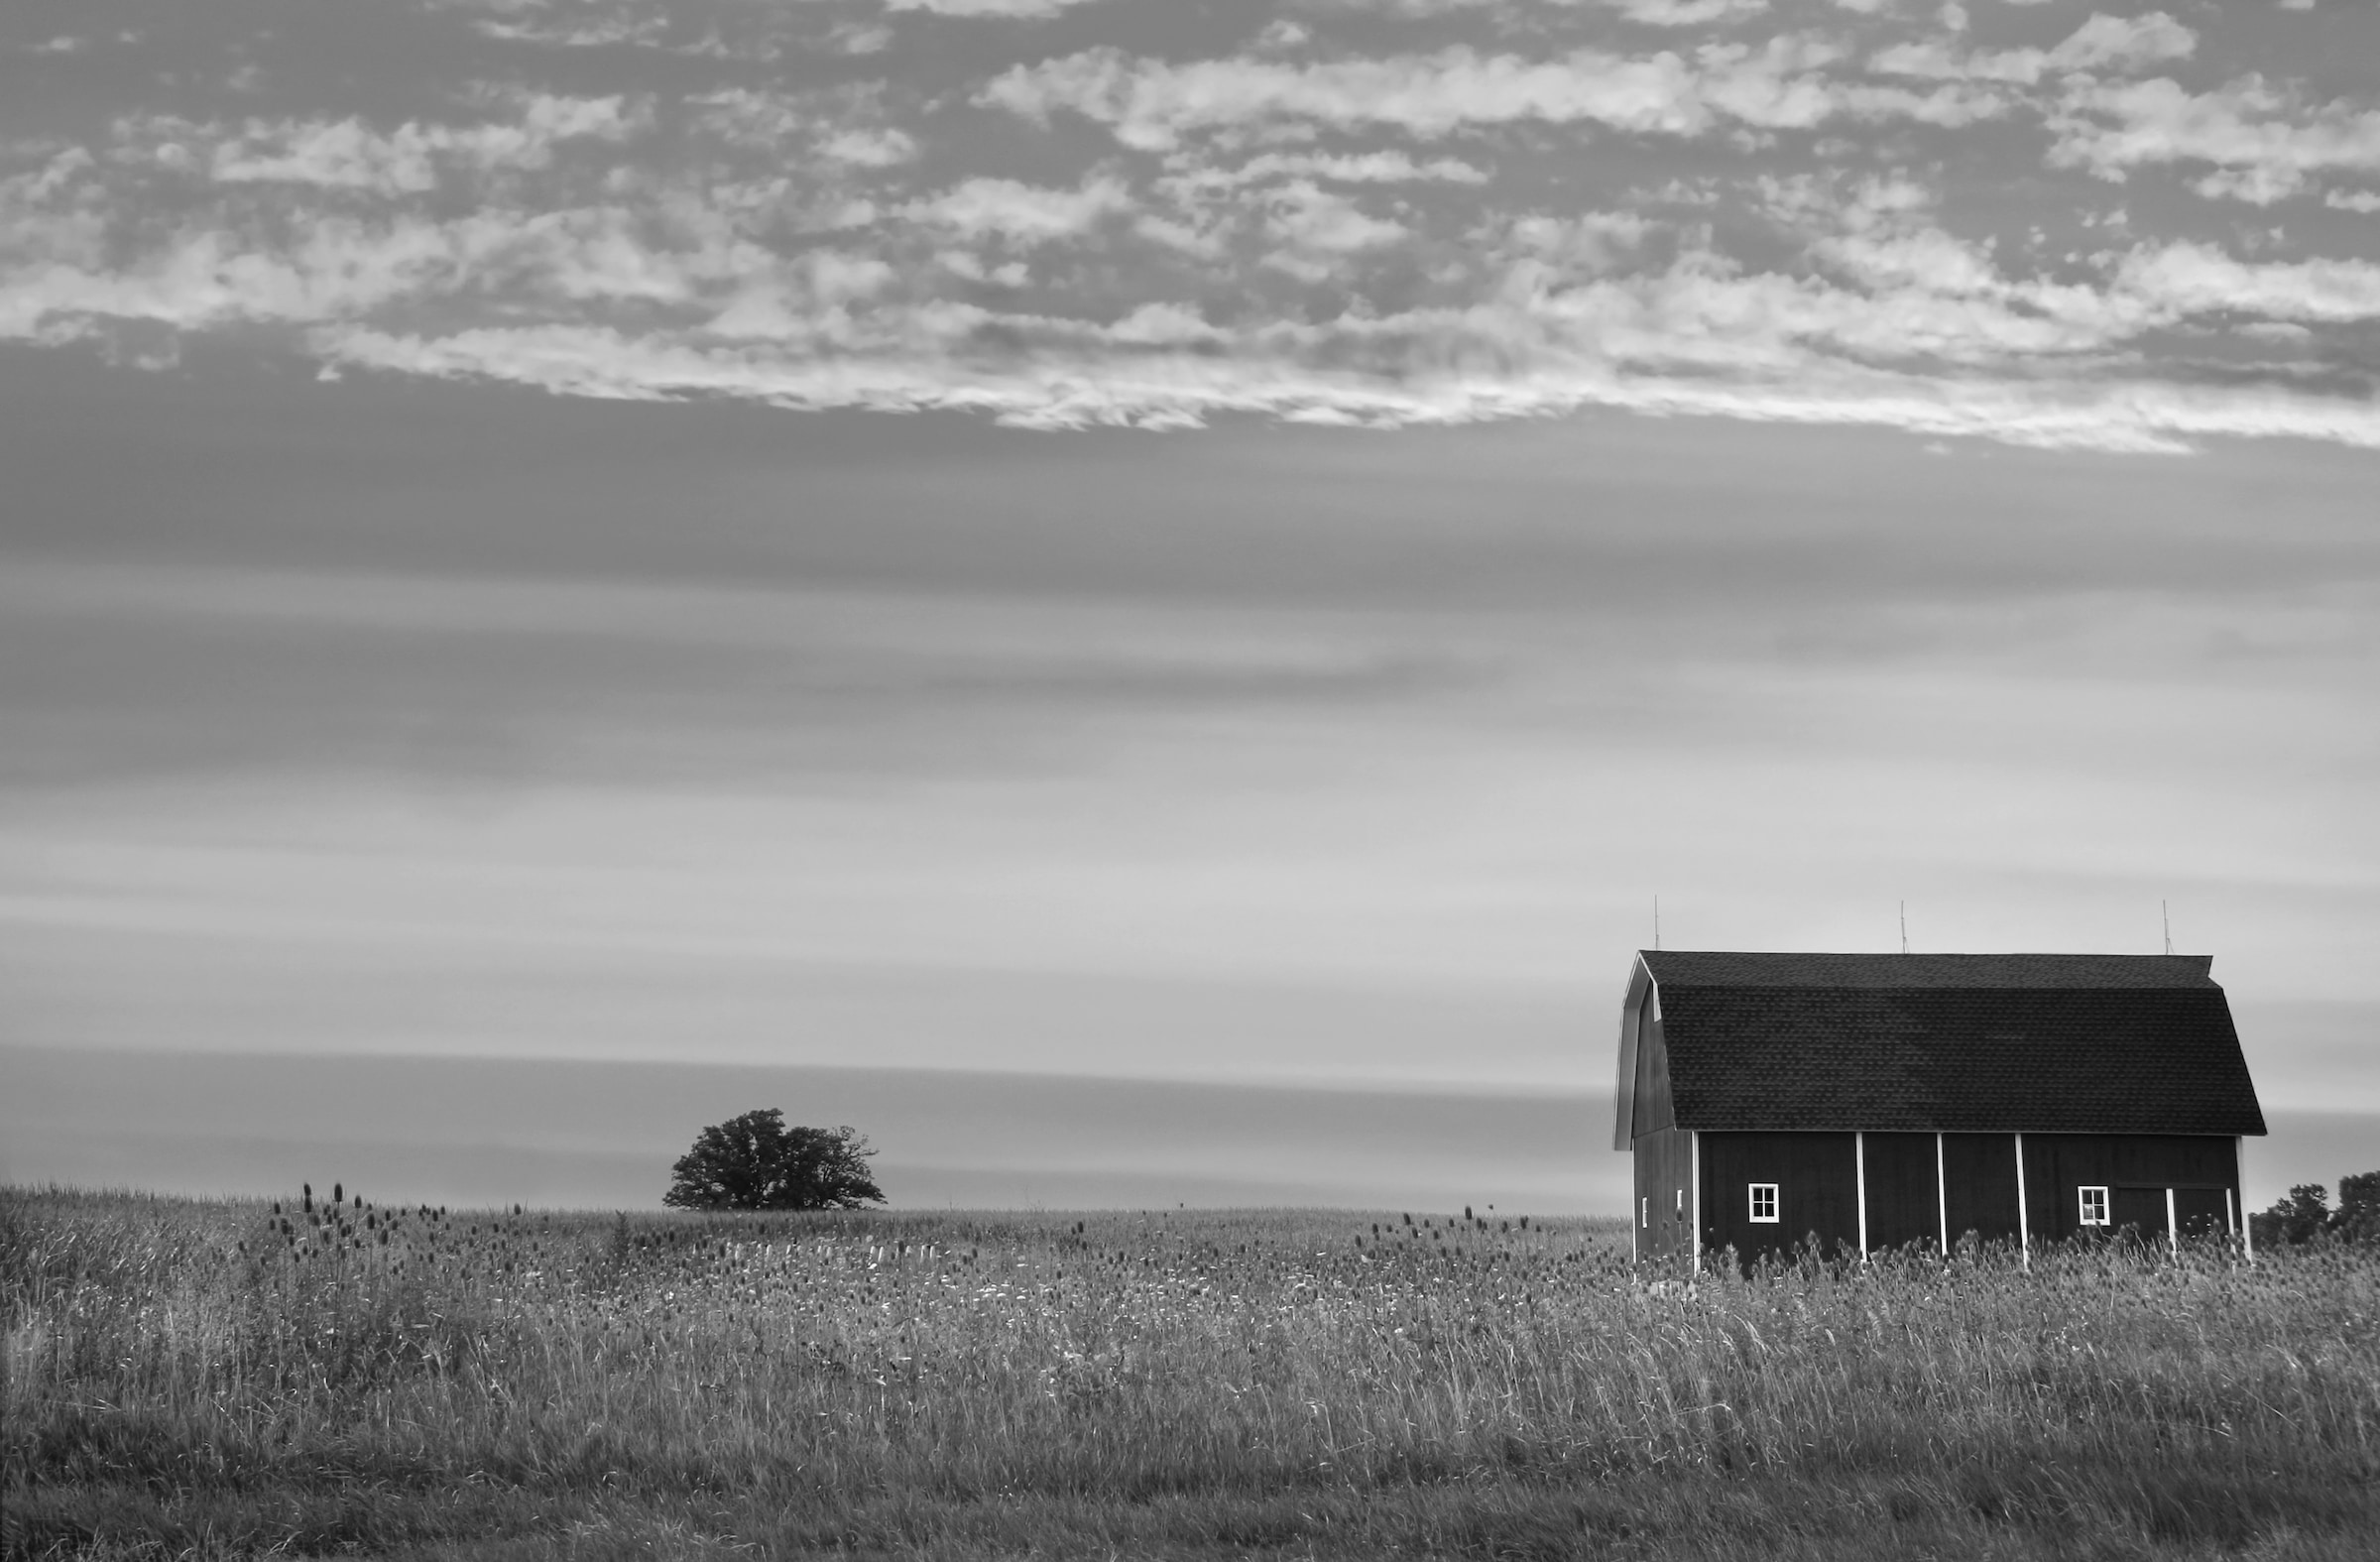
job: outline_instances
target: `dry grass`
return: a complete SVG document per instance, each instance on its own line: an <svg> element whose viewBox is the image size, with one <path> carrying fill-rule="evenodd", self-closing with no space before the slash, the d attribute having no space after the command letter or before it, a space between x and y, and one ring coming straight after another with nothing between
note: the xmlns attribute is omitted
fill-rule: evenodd
<svg viewBox="0 0 2380 1562"><path fill-rule="evenodd" d="M2117 1253L2058 1255L2021 1273L2000 1255L1789 1270L1689 1286L1631 1273L1621 1229L1580 1222L1414 1227L1326 1212L721 1218L347 1211L345 1234L296 1213L286 1239L265 1206L20 1189L0 1196L0 1273L7 1309L6 1548L10 1557L362 1553L514 1558L835 1549L863 1555L1219 1556L2372 1557L2380 1522L2380 1254L2336 1247L2242 1267L2214 1250L2159 1262Z"/></svg>

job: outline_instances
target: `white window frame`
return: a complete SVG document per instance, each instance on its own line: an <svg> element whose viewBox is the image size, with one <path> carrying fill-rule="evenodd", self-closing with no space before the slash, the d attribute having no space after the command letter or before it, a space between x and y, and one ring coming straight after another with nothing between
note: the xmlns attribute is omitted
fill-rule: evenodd
<svg viewBox="0 0 2380 1562"><path fill-rule="evenodd" d="M1649 1196L1640 1199L1640 1229L1649 1229Z"/></svg>
<svg viewBox="0 0 2380 1562"><path fill-rule="evenodd" d="M1750 1183L1748 1187L1749 1220L1754 1223L1773 1224L1780 1223L1779 1185L1774 1183ZM1761 1214L1764 1194L1767 1214Z"/></svg>
<svg viewBox="0 0 2380 1562"><path fill-rule="evenodd" d="M2110 1188L2102 1185L2084 1185L2078 1188L2079 1224L2085 1227L2108 1227L2111 1223Z"/></svg>

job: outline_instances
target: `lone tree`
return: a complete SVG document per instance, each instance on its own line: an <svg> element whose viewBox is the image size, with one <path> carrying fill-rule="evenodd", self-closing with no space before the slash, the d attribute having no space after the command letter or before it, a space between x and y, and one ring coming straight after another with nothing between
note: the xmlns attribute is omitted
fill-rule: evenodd
<svg viewBox="0 0 2380 1562"><path fill-rule="evenodd" d="M674 1163L672 1184L662 1198L666 1206L691 1209L774 1210L860 1209L869 1203L886 1203L865 1162L877 1152L848 1125L832 1131L784 1125L780 1109L752 1111L701 1132L691 1149Z"/></svg>

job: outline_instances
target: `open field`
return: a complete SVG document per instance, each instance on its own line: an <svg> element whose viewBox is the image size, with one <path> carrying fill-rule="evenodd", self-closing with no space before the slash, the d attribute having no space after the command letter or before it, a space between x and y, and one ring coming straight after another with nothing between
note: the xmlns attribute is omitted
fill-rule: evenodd
<svg viewBox="0 0 2380 1562"><path fill-rule="evenodd" d="M898 1556L2361 1557L2380 1533L2380 1252L2335 1248L2276 1255L2251 1269L2212 1250L2158 1263L2114 1253L2058 1255L2021 1273L2000 1255L1676 1284L1632 1274L1616 1226L1286 1212L921 1213L753 1218L344 1210L336 1225L266 1205L15 1189L0 1196L0 1279L7 1299L6 1548L10 1557L357 1553L515 1558L829 1550Z"/></svg>

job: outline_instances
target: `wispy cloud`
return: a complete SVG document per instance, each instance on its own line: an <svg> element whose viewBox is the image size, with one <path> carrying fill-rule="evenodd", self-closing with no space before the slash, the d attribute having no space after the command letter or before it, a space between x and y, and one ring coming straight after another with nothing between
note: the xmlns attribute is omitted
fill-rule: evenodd
<svg viewBox="0 0 2380 1562"><path fill-rule="evenodd" d="M2251 73L2199 93L2165 77L2140 82L2089 84L2067 97L2053 122L2058 136L2048 155L2053 165L2086 168L2103 179L2120 180L2135 170L2158 165L2205 165L2212 170L2199 182L2202 193L2267 203L2299 193L2317 175L2334 171L2368 174L2380 170L2380 109L2339 100L2309 105L2300 91Z"/></svg>
<svg viewBox="0 0 2380 1562"><path fill-rule="evenodd" d="M1670 28L1698 27L1743 21L1766 13L1769 9L1768 0L1606 0L1626 19L1647 26Z"/></svg>
<svg viewBox="0 0 2380 1562"><path fill-rule="evenodd" d="M978 101L1041 120L1066 110L1108 125L1128 148L1162 152L1195 133L1278 122L1350 132L1378 128L1431 141L1472 129L1528 123L1562 126L1585 123L1637 134L1695 137L1734 122L1753 127L1806 129L1836 119L1963 124L2000 112L2001 103L1988 94L1948 87L1922 93L1832 78L1825 69L1843 59L1840 47L1807 37L1783 37L1761 45L1706 45L1690 60L1666 52L1643 58L1581 50L1549 60L1455 46L1432 54L1293 64L1257 59L1208 60L1179 65L1103 49L1009 70L985 86Z"/></svg>
<svg viewBox="0 0 2380 1562"><path fill-rule="evenodd" d="M184 122L157 121L134 128L153 142L153 156L170 165L175 159L166 149L187 150L193 143L212 146L206 174L217 183L287 182L394 196L431 191L449 170L482 177L503 170L538 170L550 167L558 146L574 140L624 141L638 126L641 116L625 109L622 97L584 99L527 93L507 117L463 125L407 122L383 133L357 119L249 121L234 131Z"/></svg>
<svg viewBox="0 0 2380 1562"><path fill-rule="evenodd" d="M2366 209L2380 162L2380 106L2227 66L2222 28L2166 14L2024 17L2033 39L1972 48L1964 12L1653 0L1552 6L1318 4L1254 37L1219 31L1213 52L1139 44L1130 6L945 0L894 8L892 56L818 53L798 80L764 87L731 60L885 23L876 0L819 0L759 19L732 6L624 2L582 14L523 3L429 14L513 30L499 41L463 28L462 72L397 109L125 105L102 129L0 147L0 334L56 345L92 340L133 361L169 361L182 335L266 327L330 370L486 377L607 397L733 396L799 406L971 408L1017 423L1184 425L1231 414L1380 424L1535 416L1591 405L1755 419L1872 421L2041 443L2169 450L2220 431L2376 440L2368 253L2324 251L2297 232L2220 238L2177 217L2206 200L2301 201L2335 225ZM567 44L672 51L669 90L576 92L478 56L563 26L601 34ZM2018 177L2068 191L2018 234L1972 192Z"/></svg>
<svg viewBox="0 0 2380 1562"><path fill-rule="evenodd" d="M1939 37L1902 43L1880 50L1868 60L1868 68L1879 73L1935 79L2000 82L2031 86L2054 74L2100 71L2127 72L2190 57L2195 51L2199 35L2161 11L2125 20L2096 14L2055 47L1966 51L1951 39Z"/></svg>
<svg viewBox="0 0 2380 1562"><path fill-rule="evenodd" d="M1054 16L1073 7L1095 3L1099 0L883 0L888 11L920 11L955 17L985 17L1018 19L1039 19Z"/></svg>
<svg viewBox="0 0 2380 1562"><path fill-rule="evenodd" d="M1131 210L1131 198L1122 182L1112 178L1095 179L1073 188L1047 188L1011 180L978 178L908 205L904 213L919 222L943 227L964 238L997 238L1023 244L1041 244L1081 236L1108 216Z"/></svg>

